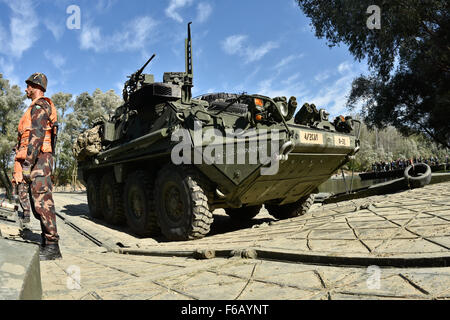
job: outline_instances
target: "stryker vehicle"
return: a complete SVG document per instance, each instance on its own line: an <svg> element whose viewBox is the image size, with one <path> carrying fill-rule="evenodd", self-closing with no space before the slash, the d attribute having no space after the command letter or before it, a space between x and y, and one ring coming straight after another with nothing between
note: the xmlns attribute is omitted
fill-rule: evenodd
<svg viewBox="0 0 450 320"><path fill-rule="evenodd" d="M339 117L330 123L327 112L305 103L294 117L297 106L296 98L277 97L273 98L256 94L240 94L214 93L192 98L193 73L191 35L189 22L188 37L185 41L186 72L164 72L163 82L155 82L153 75L143 74L143 70L153 57L125 83L123 94L124 102L109 119L99 119L88 134L74 144L74 152L77 157L79 178L87 188L88 205L91 217L104 219L111 224L127 223L133 233L145 237L162 233L168 240L194 240L207 235L213 222L213 210L223 208L231 218L239 220L250 219L257 215L263 205L277 219L291 218L305 213L312 204L317 187L347 162L359 149L359 133L355 135L354 122L350 117Z"/></svg>

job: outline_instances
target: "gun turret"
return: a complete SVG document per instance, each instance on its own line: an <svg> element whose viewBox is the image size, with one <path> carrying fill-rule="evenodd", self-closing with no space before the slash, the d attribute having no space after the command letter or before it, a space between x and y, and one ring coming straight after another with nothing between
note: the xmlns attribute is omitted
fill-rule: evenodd
<svg viewBox="0 0 450 320"><path fill-rule="evenodd" d="M124 101L128 101L130 94L134 92L138 89L138 85L144 81L144 77L142 75L143 71L156 55L154 53L149 60L138 70L130 76L129 75L129 80L126 81L124 85L123 93L123 97Z"/></svg>

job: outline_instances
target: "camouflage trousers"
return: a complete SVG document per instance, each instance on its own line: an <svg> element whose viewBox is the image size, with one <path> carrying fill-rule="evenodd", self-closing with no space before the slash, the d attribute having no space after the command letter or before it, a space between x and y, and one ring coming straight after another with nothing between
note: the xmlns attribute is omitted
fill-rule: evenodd
<svg viewBox="0 0 450 320"><path fill-rule="evenodd" d="M29 194L29 186L27 183L23 182L17 185L17 195L18 193L19 202L22 208L24 216L24 218L30 217L31 207L30 199Z"/></svg>
<svg viewBox="0 0 450 320"><path fill-rule="evenodd" d="M45 238L46 244L53 244L59 242L59 236L57 232L56 219L56 213L52 193L52 182L51 177L53 165L53 157L51 153L40 153L36 163L31 172L31 179L32 181L30 186L31 200L31 206L34 216L40 221L42 233Z"/></svg>

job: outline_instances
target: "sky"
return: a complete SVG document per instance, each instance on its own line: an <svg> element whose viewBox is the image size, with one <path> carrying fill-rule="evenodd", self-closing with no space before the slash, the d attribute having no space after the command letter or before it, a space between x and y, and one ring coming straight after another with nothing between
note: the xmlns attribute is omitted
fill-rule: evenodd
<svg viewBox="0 0 450 320"><path fill-rule="evenodd" d="M114 89L120 96L126 76L140 68L153 53L157 55L144 71L155 75L155 81L162 81L164 71L185 72L184 41L187 35L187 23L191 22L194 80L193 96L214 92L221 92L259 94L272 97L281 96L296 96L300 106L306 102L315 104L319 108L324 108L334 116L350 113L345 107L346 98L350 92L352 80L361 74L368 74L367 63L355 61L344 44L330 49L325 39L317 39L308 19L293 0L81 0L0 0L0 73L12 83L25 89L25 81L32 73L41 72L47 75L49 81L47 96L60 92L68 92L75 96L83 92L93 93L97 87L103 91Z"/></svg>

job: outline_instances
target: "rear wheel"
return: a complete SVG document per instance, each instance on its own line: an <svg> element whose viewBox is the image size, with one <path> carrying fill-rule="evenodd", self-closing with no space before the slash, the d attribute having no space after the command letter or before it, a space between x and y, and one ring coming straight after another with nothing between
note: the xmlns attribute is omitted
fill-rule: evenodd
<svg viewBox="0 0 450 320"><path fill-rule="evenodd" d="M128 176L125 185L124 192L125 214L128 226L130 227L133 232L140 236L150 236L159 233L155 211L154 209L153 192L154 186L151 177L144 171L136 171Z"/></svg>
<svg viewBox="0 0 450 320"><path fill-rule="evenodd" d="M241 221L246 221L250 220L256 216L260 211L262 207L262 205L257 205L259 206L252 206L237 208L226 208L225 211L228 216L234 220Z"/></svg>
<svg viewBox="0 0 450 320"><path fill-rule="evenodd" d="M266 204L265 207L272 216L279 220L291 218L303 215L308 211L314 202L315 195L313 194L304 197L293 203L282 205L272 205Z"/></svg>
<svg viewBox="0 0 450 320"><path fill-rule="evenodd" d="M89 176L87 183L87 195L89 211L89 216L92 218L102 218L103 215L102 212L100 204L101 203L100 196L100 183L98 177L93 174Z"/></svg>
<svg viewBox="0 0 450 320"><path fill-rule="evenodd" d="M158 221L162 232L165 237L170 240L190 240L202 238L210 231L210 226L213 221L213 216L208 205L208 199L205 192L206 191L201 185L200 179L196 172L186 167L175 166L171 164L165 167L159 172L156 180L155 197L156 209L158 217Z"/></svg>
<svg viewBox="0 0 450 320"><path fill-rule="evenodd" d="M122 186L116 183L114 177L112 173L108 173L103 176L100 185L100 197L102 210L105 220L109 223L119 225L125 222L124 210L122 194Z"/></svg>

